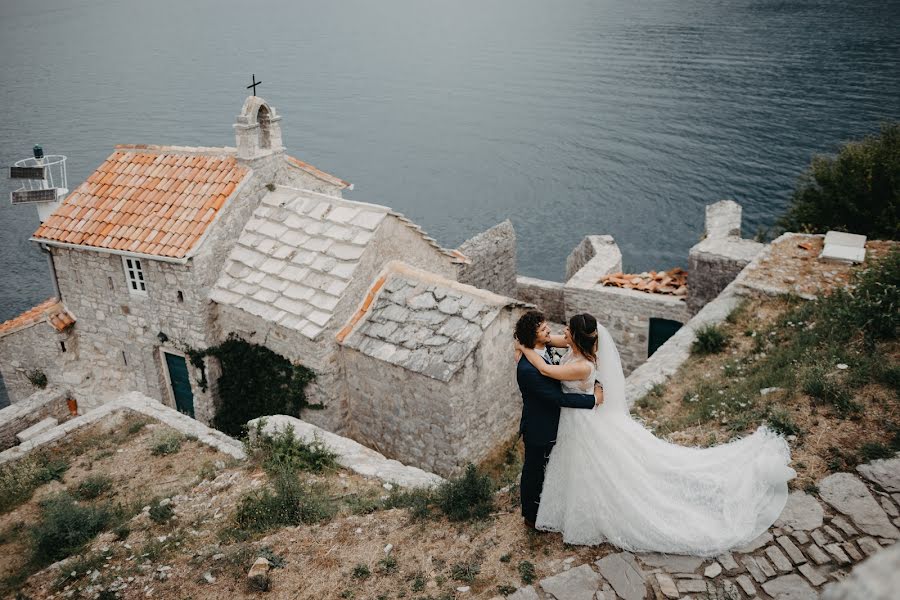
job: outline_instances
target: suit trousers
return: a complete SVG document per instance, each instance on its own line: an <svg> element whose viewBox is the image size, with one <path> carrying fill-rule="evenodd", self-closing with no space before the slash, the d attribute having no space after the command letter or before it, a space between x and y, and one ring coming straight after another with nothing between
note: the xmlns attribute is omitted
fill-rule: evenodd
<svg viewBox="0 0 900 600"><path fill-rule="evenodd" d="M545 469L555 442L533 445L525 443L525 453L520 485L521 508L523 517L532 523L536 520L545 474Z"/></svg>

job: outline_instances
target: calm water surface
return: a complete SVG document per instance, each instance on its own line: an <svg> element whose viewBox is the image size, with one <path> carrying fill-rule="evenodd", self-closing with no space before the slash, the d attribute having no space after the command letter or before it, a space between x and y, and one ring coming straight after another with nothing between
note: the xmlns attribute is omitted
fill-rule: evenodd
<svg viewBox="0 0 900 600"><path fill-rule="evenodd" d="M879 122L900 117L900 1L589 0L382 0L289 1L175 0L7 0L0 5L0 93L4 117L0 122L0 164L27 156L34 142L69 157L69 176L74 188L120 143L234 145L231 125L244 99L251 72L264 82L259 92L283 114L284 141L293 154L356 184L352 199L382 203L407 214L448 248L508 217L518 231L521 273L561 280L567 253L587 233L612 233L623 250L626 268L637 270L685 265L687 250L701 235L704 204L730 197L743 204L745 233L771 226L784 207L796 179L814 153L834 151L840 141L877 131ZM0 202L0 320L13 316L51 294L46 259L27 239L38 224L34 209Z"/></svg>

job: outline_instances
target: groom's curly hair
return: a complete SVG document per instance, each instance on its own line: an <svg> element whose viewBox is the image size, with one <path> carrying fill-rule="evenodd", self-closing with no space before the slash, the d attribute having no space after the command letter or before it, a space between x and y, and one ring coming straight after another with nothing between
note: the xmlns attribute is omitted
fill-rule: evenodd
<svg viewBox="0 0 900 600"><path fill-rule="evenodd" d="M535 310L531 310L522 315L515 324L515 337L522 345L528 348L534 348L536 341L537 330L541 323L546 322L546 317L542 312Z"/></svg>

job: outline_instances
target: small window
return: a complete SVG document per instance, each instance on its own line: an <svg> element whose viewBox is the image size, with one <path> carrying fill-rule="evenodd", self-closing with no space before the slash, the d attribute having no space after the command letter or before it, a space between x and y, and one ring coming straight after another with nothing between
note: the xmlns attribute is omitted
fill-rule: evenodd
<svg viewBox="0 0 900 600"><path fill-rule="evenodd" d="M182 291L179 290L177 293L177 299L179 303L182 303L184 301L184 297Z"/></svg>
<svg viewBox="0 0 900 600"><path fill-rule="evenodd" d="M126 275L126 282L130 293L146 294L146 283L141 260L135 258L123 257L123 262Z"/></svg>
<svg viewBox="0 0 900 600"><path fill-rule="evenodd" d="M61 352L67 352L64 340L59 342L60 346Z"/></svg>

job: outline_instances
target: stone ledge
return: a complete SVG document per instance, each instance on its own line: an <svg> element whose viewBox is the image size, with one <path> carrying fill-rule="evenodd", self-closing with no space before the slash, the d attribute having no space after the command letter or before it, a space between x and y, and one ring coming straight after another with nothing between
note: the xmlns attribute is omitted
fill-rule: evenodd
<svg viewBox="0 0 900 600"><path fill-rule="evenodd" d="M253 420L247 423L252 436L255 432L258 422L263 421L262 432L271 435L292 426L295 438L308 443L318 438L331 450L337 454L337 463L366 477L374 477L404 487L430 487L443 483L444 479L437 475L415 467L405 465L395 460L387 458L381 454L351 439L334 434L297 418L284 415L275 415Z"/></svg>
<svg viewBox="0 0 900 600"><path fill-rule="evenodd" d="M117 411L128 410L145 415L185 434L196 437L199 441L235 458L240 459L246 458L242 443L166 406L138 392L129 392L110 402L42 433L28 441L0 453L0 464L19 459L35 449L60 442L69 434L83 427L94 423Z"/></svg>

